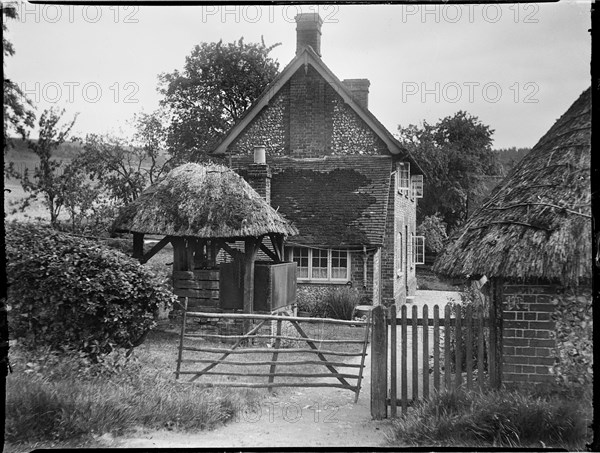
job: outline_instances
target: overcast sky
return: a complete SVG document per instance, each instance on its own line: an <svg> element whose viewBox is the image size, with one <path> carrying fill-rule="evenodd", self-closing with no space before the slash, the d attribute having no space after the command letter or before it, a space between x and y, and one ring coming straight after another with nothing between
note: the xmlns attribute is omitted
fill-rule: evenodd
<svg viewBox="0 0 600 453"><path fill-rule="evenodd" d="M244 37L247 42L282 43L272 53L283 68L294 56L296 42L294 16L299 12L319 12L324 21L322 29L322 58L338 78L367 78L371 81L369 108L393 134L399 125L419 124L424 120L430 123L461 110L466 110L494 129L494 147L531 147L590 84L590 2L565 1L557 4L469 5L391 5L214 6L200 7L164 6L118 7L37 5L19 4L20 19L9 23L9 38L15 46L16 55L5 62L5 74L20 84L41 109L53 105L66 108L69 114L81 112L74 130L77 134L115 132L137 111L152 112L158 105L157 74L182 68L185 58L197 43L222 40L229 42Z"/></svg>

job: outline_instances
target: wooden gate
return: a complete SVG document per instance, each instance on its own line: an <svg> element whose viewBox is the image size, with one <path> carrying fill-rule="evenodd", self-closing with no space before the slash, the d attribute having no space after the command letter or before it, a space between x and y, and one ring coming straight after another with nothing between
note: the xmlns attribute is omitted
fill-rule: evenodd
<svg viewBox="0 0 600 453"><path fill-rule="evenodd" d="M386 310L382 307L373 310L372 370L371 383L371 412L374 419L382 419L387 417L389 405L391 418L397 416L397 407L401 406L403 415L409 406L420 400L428 400L435 393L454 390L460 388L467 390L499 387L498 371L499 355L497 328L489 328L496 323L480 308L448 304L441 315L438 304L431 311L427 304L423 306L420 316L416 305L411 307L411 317L405 304L398 311L395 305Z"/></svg>
<svg viewBox="0 0 600 453"><path fill-rule="evenodd" d="M184 311L183 316L176 372L176 380L183 376L190 376L188 381L209 387L230 387L267 388L271 391L274 387L337 387L353 391L357 402L361 386L371 321L348 321L325 318L312 318L288 316L276 314L207 313ZM190 320L196 320L198 328L191 332L189 325ZM334 382L326 382L325 378L334 378ZM221 380L214 381L214 376L221 376ZM236 360L227 359L231 355L236 356ZM206 382L202 377L209 377L210 382ZM285 360L280 360L280 356L287 356ZM247 381L253 377L258 379Z"/></svg>

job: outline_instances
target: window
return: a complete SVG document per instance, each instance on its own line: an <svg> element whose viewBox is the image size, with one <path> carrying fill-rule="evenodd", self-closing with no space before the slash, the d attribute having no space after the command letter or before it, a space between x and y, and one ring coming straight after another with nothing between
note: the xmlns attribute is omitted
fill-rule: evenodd
<svg viewBox="0 0 600 453"><path fill-rule="evenodd" d="M331 250L331 279L342 279L346 280L348 275L348 255L346 251Z"/></svg>
<svg viewBox="0 0 600 453"><path fill-rule="evenodd" d="M412 189L413 197L416 198L423 198L423 186L424 182L423 179L423 175L412 175L411 178Z"/></svg>
<svg viewBox="0 0 600 453"><path fill-rule="evenodd" d="M402 232L398 232L398 240L397 269L397 277L401 277L403 273L403 237Z"/></svg>
<svg viewBox="0 0 600 453"><path fill-rule="evenodd" d="M310 275L312 279L328 279L328 250L322 250L314 249L309 251L312 255L312 266L311 270Z"/></svg>
<svg viewBox="0 0 600 453"><path fill-rule="evenodd" d="M425 264L425 240L424 236L413 236L413 264Z"/></svg>
<svg viewBox="0 0 600 453"><path fill-rule="evenodd" d="M304 248L294 248L292 255L292 261L297 262L297 278L302 279L307 279L309 275L309 250Z"/></svg>
<svg viewBox="0 0 600 453"><path fill-rule="evenodd" d="M320 281L347 282L350 278L350 265L349 252L345 250L317 249L313 249L301 247L293 247L291 250L291 260L297 263L297 278L300 280L313 281L311 280Z"/></svg>
<svg viewBox="0 0 600 453"><path fill-rule="evenodd" d="M403 193L407 196L411 189L410 170L410 163L399 163L397 167L397 172L396 170L397 178L397 183L398 193Z"/></svg>

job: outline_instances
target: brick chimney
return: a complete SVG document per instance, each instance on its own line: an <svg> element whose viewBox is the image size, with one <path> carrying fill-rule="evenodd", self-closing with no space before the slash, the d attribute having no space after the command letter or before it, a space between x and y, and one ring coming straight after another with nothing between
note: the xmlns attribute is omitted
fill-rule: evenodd
<svg viewBox="0 0 600 453"><path fill-rule="evenodd" d="M295 18L297 25L296 29L297 33L297 46L296 55L298 55L305 47L310 46L320 58L321 54L320 46L321 42L321 27L323 22L318 13L300 13Z"/></svg>
<svg viewBox="0 0 600 453"><path fill-rule="evenodd" d="M353 99L362 107L365 109L368 109L368 98L370 83L369 79L346 79L341 82L349 89L352 94Z"/></svg>
<svg viewBox="0 0 600 453"><path fill-rule="evenodd" d="M254 146L254 163L249 165L248 170L248 176L247 181L254 190L270 204L271 186L271 180L272 174L270 169L266 162L265 145L260 145L258 146Z"/></svg>

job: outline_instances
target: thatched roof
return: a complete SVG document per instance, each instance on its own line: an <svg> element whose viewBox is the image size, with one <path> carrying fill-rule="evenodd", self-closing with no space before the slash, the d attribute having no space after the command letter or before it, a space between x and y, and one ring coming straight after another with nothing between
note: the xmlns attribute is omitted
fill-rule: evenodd
<svg viewBox="0 0 600 453"><path fill-rule="evenodd" d="M535 278L560 281L564 284L575 284L581 279L591 278L591 199L590 176L591 134L591 89L587 89L579 98L496 188L455 239L438 257L432 269L436 272L457 277L469 275L481 275L519 279Z"/></svg>
<svg viewBox="0 0 600 453"><path fill-rule="evenodd" d="M244 179L233 171L223 166L214 164L204 165L189 163L178 167L169 172L163 181L145 190L139 198L122 209L113 227L116 231L134 232L172 236L190 236L204 238L233 238L256 237L270 233L294 235L299 232L269 205Z"/></svg>

